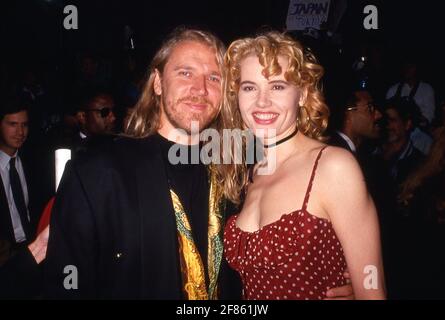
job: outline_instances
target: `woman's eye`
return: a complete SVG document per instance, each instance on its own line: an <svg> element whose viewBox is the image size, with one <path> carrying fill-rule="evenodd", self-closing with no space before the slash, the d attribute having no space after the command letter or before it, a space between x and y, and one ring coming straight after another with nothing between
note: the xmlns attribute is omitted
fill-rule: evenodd
<svg viewBox="0 0 445 320"><path fill-rule="evenodd" d="M254 90L254 87L252 86L243 86L242 89L244 91L249 92Z"/></svg>
<svg viewBox="0 0 445 320"><path fill-rule="evenodd" d="M274 90L283 90L286 88L282 85L275 85L271 88Z"/></svg>

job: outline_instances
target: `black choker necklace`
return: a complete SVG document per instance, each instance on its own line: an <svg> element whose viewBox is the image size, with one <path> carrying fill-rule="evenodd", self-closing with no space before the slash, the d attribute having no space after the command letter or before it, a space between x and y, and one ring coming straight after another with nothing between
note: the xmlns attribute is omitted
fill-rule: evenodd
<svg viewBox="0 0 445 320"><path fill-rule="evenodd" d="M299 129L295 129L295 131L289 135L278 141L274 143L268 145L264 144L263 147L267 149L278 145L290 139L297 134L298 130Z"/></svg>

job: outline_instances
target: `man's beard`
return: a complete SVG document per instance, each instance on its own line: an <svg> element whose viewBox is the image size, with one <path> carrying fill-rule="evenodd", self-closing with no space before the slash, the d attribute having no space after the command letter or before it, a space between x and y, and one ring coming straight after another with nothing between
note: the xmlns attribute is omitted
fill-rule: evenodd
<svg viewBox="0 0 445 320"><path fill-rule="evenodd" d="M217 113L216 109L211 102L204 98L189 97L181 98L174 102L168 101L163 100L164 110L167 118L172 125L176 128L181 129L185 131L190 135L192 134L192 128L191 126L192 122L199 122L199 130L202 130L208 127L215 118ZM196 113L191 111L185 110L186 107L180 107L180 105L188 102L191 103L205 104L206 108L200 113Z"/></svg>

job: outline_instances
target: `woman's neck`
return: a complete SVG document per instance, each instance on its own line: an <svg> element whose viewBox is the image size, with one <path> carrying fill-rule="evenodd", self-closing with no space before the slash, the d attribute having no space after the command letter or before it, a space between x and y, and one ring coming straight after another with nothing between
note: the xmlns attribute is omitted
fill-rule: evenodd
<svg viewBox="0 0 445 320"><path fill-rule="evenodd" d="M296 134L291 137L287 140L281 143L277 143L277 145L271 147L265 148L265 160L269 163L275 163L277 168L286 161L294 155L300 152L304 149L304 136L301 132L297 132ZM277 138L277 142L283 139L284 138L278 139Z"/></svg>

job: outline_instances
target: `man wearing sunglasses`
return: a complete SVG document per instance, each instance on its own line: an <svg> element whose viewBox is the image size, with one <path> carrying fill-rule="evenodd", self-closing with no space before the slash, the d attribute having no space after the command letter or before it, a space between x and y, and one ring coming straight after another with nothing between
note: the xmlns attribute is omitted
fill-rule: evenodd
<svg viewBox="0 0 445 320"><path fill-rule="evenodd" d="M391 228L389 218L394 211L396 197L394 191L389 183L390 179L385 163L377 156L375 147L382 135L382 131L381 124L383 119L383 115L376 107L372 96L370 92L361 88L344 88L331 102L333 107L337 107L332 112L334 122L336 131L331 132L329 144L346 149L353 153L356 157L362 169L368 189L375 203L379 215L385 266L388 259L388 240L391 235L390 232Z"/></svg>
<svg viewBox="0 0 445 320"><path fill-rule="evenodd" d="M342 116L338 124L338 129L331 137L330 144L344 148L355 154L364 141L378 138L380 135L380 129L378 122L382 117L382 115L378 109L376 109L371 94L365 90L357 90L352 92L341 102L339 114Z"/></svg>
<svg viewBox="0 0 445 320"><path fill-rule="evenodd" d="M75 119L77 123L78 129L70 133L62 133L62 136L56 138L56 144L58 148L62 147L71 149L73 159L88 149L93 149L100 148L108 142L112 140L116 118L114 112L114 100L111 94L97 89L91 89L82 93L76 105Z"/></svg>
<svg viewBox="0 0 445 320"><path fill-rule="evenodd" d="M84 138L97 135L109 134L112 133L115 125L114 104L112 96L106 93L97 92L92 94L88 97L85 100L82 104L81 109L77 114L77 118L79 122L80 130L80 136Z"/></svg>

